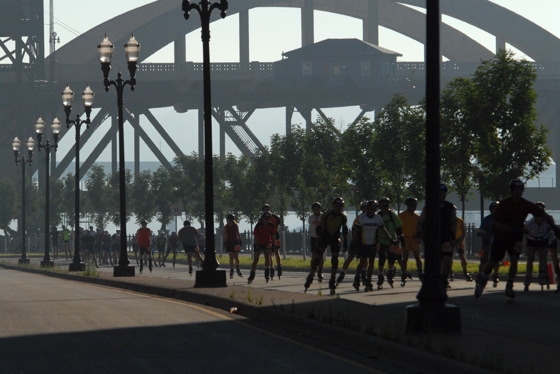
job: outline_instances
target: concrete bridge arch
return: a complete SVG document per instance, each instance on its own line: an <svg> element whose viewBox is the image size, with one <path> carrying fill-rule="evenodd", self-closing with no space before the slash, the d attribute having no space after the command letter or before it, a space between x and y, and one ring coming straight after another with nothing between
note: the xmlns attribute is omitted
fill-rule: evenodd
<svg viewBox="0 0 560 374"><path fill-rule="evenodd" d="M425 0L347 0L343 2L335 0L231 0L228 16L239 15L240 63L249 63L249 11L256 8L271 7L298 8L301 12L301 46L314 43L313 10L335 13L363 20L363 40L379 45L379 27L384 27L406 36L421 43L425 43L425 16L421 10L425 5ZM190 22L185 22L180 9L180 2L173 0L159 0L117 16L95 27L71 41L56 51L56 60L69 65L81 66L85 69L98 69L99 65L96 47L104 35L108 35L117 48L125 44L133 31L142 44L141 61L173 42L176 64L183 64L186 60L185 34L199 29L200 23L194 15ZM503 47L507 43L522 51L537 62L548 63L560 61L560 40L539 26L508 10L487 0L446 0L440 4L442 13L477 27L496 37L496 48ZM442 54L449 59L458 63L475 62L492 57L494 53L464 33L448 25L441 25ZM114 116L114 102L98 100L95 105L103 106L99 121ZM138 125L138 115L147 113L132 113L125 119L140 133L135 135L135 143L145 137ZM558 118L557 110L545 104L539 108L539 115L544 119ZM297 110L307 122L311 120L311 111L315 109L303 106L289 110ZM236 123L242 125L250 113L236 113L231 109L229 115L238 119ZM555 89L545 91L543 103L553 102L557 94ZM58 86L52 94L59 116L62 116L58 96ZM114 70L126 71L124 63L115 59ZM549 126L552 130L552 147L556 150L556 129ZM73 149L66 156L62 155L66 165L72 158ZM157 147L151 143L150 149L165 163L162 156L157 154ZM162 131L162 127L152 115L149 120ZM102 141L114 143L111 136L105 136ZM175 144L170 145L177 153L182 150ZM97 89L99 99L103 96L101 90ZM138 92L143 88L139 80ZM80 83L72 86L79 90ZM94 160L93 156L87 163L91 164ZM165 140L173 141L168 135ZM292 118L287 108L286 114ZM220 19L216 12L215 19Z"/></svg>

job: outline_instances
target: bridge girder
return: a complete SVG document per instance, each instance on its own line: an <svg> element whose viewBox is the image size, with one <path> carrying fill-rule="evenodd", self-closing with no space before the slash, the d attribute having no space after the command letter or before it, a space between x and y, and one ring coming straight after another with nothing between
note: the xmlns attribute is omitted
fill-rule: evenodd
<svg viewBox="0 0 560 374"><path fill-rule="evenodd" d="M95 46L103 37L107 33L115 45L123 45L128 39L132 30L142 43L143 52L141 57L146 58L172 42L184 39L184 35L199 28L199 22L185 22L180 11L176 0L160 0L122 14L93 28L57 50L57 60L72 65L81 65L85 67L99 66L97 52ZM560 61L560 40L539 26L508 10L486 0L449 0L441 3L441 12L475 26L518 48L537 61L549 62ZM425 0L376 0L378 25L395 31L421 43L425 44L425 14L406 5L425 7ZM339 0L238 0L230 2L229 15L245 12L253 8L266 7L289 7L302 9L310 4L317 10L341 14L366 21L366 17L371 17L372 12L367 9L374 2L366 0L346 0L342 6ZM465 34L447 25L442 25L441 36L442 54L452 60L460 62L477 61L491 57L493 53ZM124 62L115 61L112 66L117 70L126 71ZM109 134L102 140L109 142L115 138ZM150 122L157 128L158 124L153 115ZM103 100L98 100L95 106L104 106ZM87 159L88 165L95 160ZM137 94L142 90L140 85ZM295 104L287 103L287 107ZM214 19L219 19L218 13ZM98 144L102 147L108 145Z"/></svg>

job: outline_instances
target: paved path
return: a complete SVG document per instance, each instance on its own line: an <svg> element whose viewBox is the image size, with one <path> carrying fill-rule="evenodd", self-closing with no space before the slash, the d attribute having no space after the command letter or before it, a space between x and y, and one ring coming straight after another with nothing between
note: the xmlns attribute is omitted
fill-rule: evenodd
<svg viewBox="0 0 560 374"><path fill-rule="evenodd" d="M554 372L560 362L557 355L557 332L560 328L560 294L554 294L553 290L538 291L522 292L520 283L516 284L517 297L514 304L506 304L503 293L504 282L495 289L490 287L480 299L474 301L474 283L457 279L451 285L448 302L460 307L462 328L461 334L405 334L406 307L416 302L416 296L420 288L420 282L414 279L404 287L386 288L367 293L353 291L350 276L338 289L337 297L328 297L327 282L313 284L307 293L303 293L304 272L286 272L280 280L264 281L262 269L258 271L254 283L248 286L245 278L228 279L228 287L203 289L194 287L194 276L188 276L185 265L178 265L175 269L169 266L129 278L113 278L113 267L100 267L98 277L83 280L98 283L192 301L226 310L233 306L238 308L239 314L263 323L270 328L282 326L280 333L291 333L319 342L321 346L342 349L352 346L352 351L394 363L397 368L407 368L398 372L410 372L411 365L417 373L449 372L464 373L484 372L484 367L500 372L537 374ZM67 270L67 262L55 260L56 264ZM61 270L56 276L77 277Z"/></svg>
<svg viewBox="0 0 560 374"><path fill-rule="evenodd" d="M350 360L339 355L317 350L313 344L303 344L239 321L243 317L196 304L122 290L10 270L0 270L0 282L2 286L0 336L0 372L4 374L77 373L246 373L254 370L271 374L326 372L376 373L381 374L388 372L375 368L370 359ZM267 354L255 354L265 348L275 355L273 361Z"/></svg>

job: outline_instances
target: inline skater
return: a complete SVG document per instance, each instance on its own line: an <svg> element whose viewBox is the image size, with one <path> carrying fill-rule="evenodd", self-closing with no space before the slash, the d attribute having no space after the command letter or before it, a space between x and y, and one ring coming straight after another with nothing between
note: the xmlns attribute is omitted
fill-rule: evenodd
<svg viewBox="0 0 560 374"><path fill-rule="evenodd" d="M500 202L497 208L495 216L494 236L492 244L492 250L489 261L485 266L483 272L478 274L477 279L477 285L475 289L475 297L477 298L481 296L490 274L496 263L502 260L507 252L511 261L505 293L508 302L512 302L515 295L513 289L513 285L517 270L518 261L522 248L522 239L524 231L524 221L529 213L536 217L540 216L551 226L556 237L560 237L560 230L555 226L554 219L536 204L527 200L522 197L524 190L524 184L520 179L516 178L509 181L508 185L510 189L510 197Z"/></svg>
<svg viewBox="0 0 560 374"><path fill-rule="evenodd" d="M387 275L387 280L392 289L393 288L395 272L394 264L397 262L401 265L401 272L402 270L402 251L399 245L402 240L402 223L400 219L390 208L390 201L387 197L379 199L379 206L380 210L379 214L383 220L385 230L378 233L379 251L378 267L379 271L377 286L378 284L378 289L382 289L384 280L383 275L385 260L388 264Z"/></svg>
<svg viewBox="0 0 560 374"><path fill-rule="evenodd" d="M526 275L524 285L524 291L528 291L529 287L532 282L533 266L536 254L538 257L539 263L538 270L538 280L542 291L543 285L549 287L549 282L547 270L547 258L549 247L556 246L556 239L549 224L543 220L543 217L533 217L525 223L526 254L527 258ZM539 201L535 204L545 210L545 204Z"/></svg>
<svg viewBox="0 0 560 374"><path fill-rule="evenodd" d="M411 251L415 260L418 273L418 277L421 281L423 278L423 267L420 255L420 234L418 230L419 215L415 213L419 201L413 197L408 197L405 201L407 209L398 215L403 225L402 228L403 235L401 240L401 244L403 249L402 272L401 281L401 286L405 286L407 278L412 279L411 275L407 270L407 262Z"/></svg>
<svg viewBox="0 0 560 374"><path fill-rule="evenodd" d="M361 213L356 218L353 223L352 228L352 235L347 254L347 257L343 264L342 269L336 281L336 285L340 284L343 280L346 272L354 258L356 257L361 238L361 227L357 225L360 216L366 213L367 209L367 201L361 201L360 207ZM365 286L365 275L363 271L360 275Z"/></svg>
<svg viewBox="0 0 560 374"><path fill-rule="evenodd" d="M348 249L348 238L347 216L343 213L344 201L341 197L337 197L333 200L332 209L323 214L319 228L319 234L320 238L319 243L318 255L322 256L327 247L330 247L331 253L331 276L329 283L330 294L333 295L336 293L336 277L338 266L338 260L341 243L341 233L342 235L342 243L344 250ZM320 260L317 255L312 261L311 269L304 286L306 291L311 284L315 275Z"/></svg>
<svg viewBox="0 0 560 374"><path fill-rule="evenodd" d="M479 253L480 261L479 268L479 272L482 272L486 263L489 261L489 256L491 251L491 247L493 235L494 223L494 215L497 208L499 204L499 201L493 201L489 206L490 214L483 218L479 229L477 234L482 240L482 249ZM496 287L499 282L499 275L498 273L500 265L500 262L497 262L494 267L492 275L493 283L493 287Z"/></svg>

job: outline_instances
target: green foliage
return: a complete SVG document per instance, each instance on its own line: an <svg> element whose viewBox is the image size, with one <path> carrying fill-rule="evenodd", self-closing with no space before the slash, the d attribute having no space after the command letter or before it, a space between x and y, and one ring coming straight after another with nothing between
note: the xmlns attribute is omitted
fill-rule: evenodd
<svg viewBox="0 0 560 374"><path fill-rule="evenodd" d="M536 76L534 69L525 61L514 60L513 52L501 50L494 59L483 61L471 79L458 79L450 83L443 96L442 111L443 158L445 178L452 182L452 186L459 194L462 200L468 198L468 191L476 184L484 197L494 200L501 199L508 195L507 182L513 178L531 179L544 171L551 163L551 151L546 144L547 129L536 126L536 94L533 87Z"/></svg>
<svg viewBox="0 0 560 374"><path fill-rule="evenodd" d="M4 178L0 180L0 195L3 197L0 200L0 229L5 230L7 229L11 220L15 218L17 214L16 211L16 194L15 189L12 182Z"/></svg>
<svg viewBox="0 0 560 374"><path fill-rule="evenodd" d="M347 209L363 200L389 197L399 210L405 198L411 196L424 200L425 171L425 109L423 103L410 104L403 95L395 95L376 116L374 121L364 117L343 131L337 129L332 119L319 117L308 129L293 125L287 135L273 134L269 149L263 149L251 157L229 155L212 158L214 210L216 221L222 224L225 215L231 212L253 224L257 221L263 202L270 203L274 212L283 217L292 209L305 224L312 202L319 201L326 210L335 196L342 196L347 202ZM443 91L441 106L441 178L458 194L463 206L477 187L485 198L499 199L507 194L507 180L516 177L529 179L544 171L551 162L551 152L546 143L547 131L536 125L535 94L533 87L536 72L526 62L513 59L512 52L500 51L494 59L482 62L473 77L453 80ZM161 167L154 172L145 171L133 176L126 170L127 222L133 213L137 220L156 216L162 226L171 222L170 205L180 204L189 220L205 224L205 161L197 153L175 157L172 170ZM119 207L120 191L119 174L106 175L99 166L93 166L89 173L81 206L98 227L104 227L107 222L119 223ZM73 175L68 175L61 181L52 180L51 188L51 204L51 223L58 224L62 212L73 222ZM43 217L44 195L35 182L29 184L27 225L30 233L40 227ZM4 182L0 186L4 197L0 210L0 225L7 226L16 215L17 201L13 187Z"/></svg>
<svg viewBox="0 0 560 374"><path fill-rule="evenodd" d="M414 107L409 104L404 96L395 95L391 101L381 112L375 122L375 134L373 138L371 151L378 164L380 182L379 197L387 196L399 207L407 196L414 196L421 199L423 197L425 161L424 151L425 147L424 125L425 121L424 110L420 107Z"/></svg>
<svg viewBox="0 0 560 374"><path fill-rule="evenodd" d="M107 184L107 177L102 166L97 165L93 165L88 174L88 178L85 183L85 186L87 190L84 210L90 217L95 227L102 229L105 227L109 219L109 212L112 210L109 202Z"/></svg>

